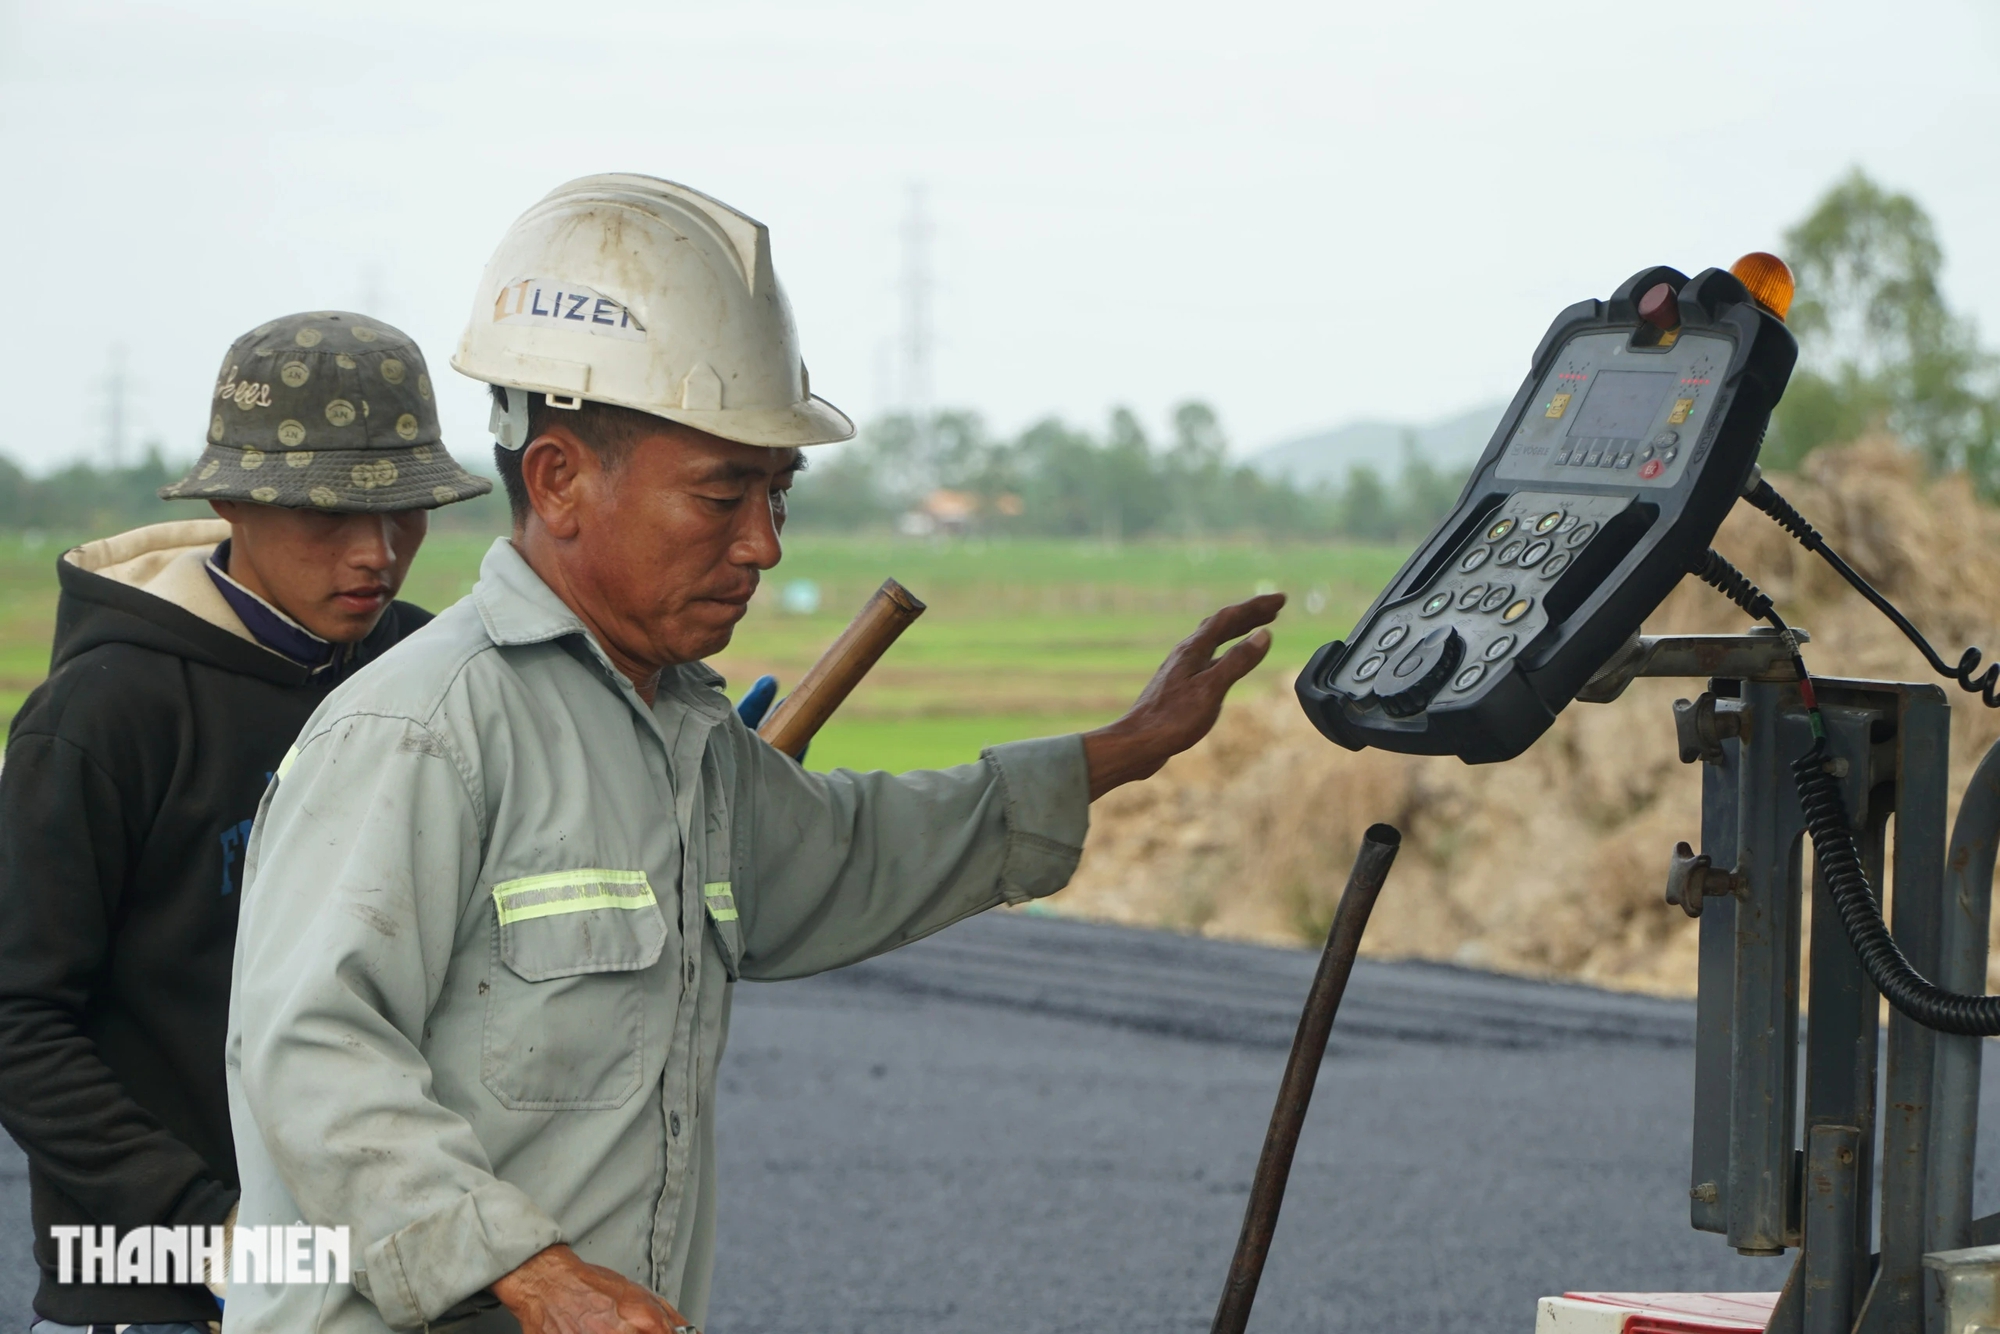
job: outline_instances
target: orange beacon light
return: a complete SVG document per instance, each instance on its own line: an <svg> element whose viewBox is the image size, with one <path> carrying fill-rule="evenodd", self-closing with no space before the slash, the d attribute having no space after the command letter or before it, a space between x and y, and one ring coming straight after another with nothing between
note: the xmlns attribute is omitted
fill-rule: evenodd
<svg viewBox="0 0 2000 1334"><path fill-rule="evenodd" d="M1780 257L1766 252L1751 252L1738 259L1730 268L1731 274L1744 284L1755 300L1782 321L1786 319L1796 289L1792 272Z"/></svg>

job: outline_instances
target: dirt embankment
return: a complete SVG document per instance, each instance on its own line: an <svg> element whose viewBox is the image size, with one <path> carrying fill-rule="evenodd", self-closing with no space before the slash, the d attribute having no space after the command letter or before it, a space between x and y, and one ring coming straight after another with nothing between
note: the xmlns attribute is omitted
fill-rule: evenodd
<svg viewBox="0 0 2000 1334"><path fill-rule="evenodd" d="M1368 951L1678 995L1693 990L1696 925L1661 899L1668 852L1677 838L1699 844L1699 771L1678 762L1670 702L1700 689L1698 681L1640 680L1612 705L1573 704L1526 755L1504 764L1468 768L1455 760L1345 751L1319 738L1286 690L1231 706L1211 738L1150 781L1115 792L1095 808L1089 845L1074 884L1050 903L1063 914L1271 942L1318 943L1365 826L1384 819L1403 829L1406 844L1370 928ZM1815 455L1801 475L1772 480L1851 562L1901 606L1952 661L1966 643L2000 650L2000 511L1978 503L1961 477L1928 482L1917 461L1890 441L1877 440ZM1807 662L1821 675L1926 681L1939 679L1891 626L1761 514L1739 505L1715 544L1774 597L1788 621L1811 632ZM1648 621L1647 632L1732 632L1748 622L1720 596L1691 578ZM1953 699L1954 790L2000 733L2000 715L1946 681Z"/></svg>

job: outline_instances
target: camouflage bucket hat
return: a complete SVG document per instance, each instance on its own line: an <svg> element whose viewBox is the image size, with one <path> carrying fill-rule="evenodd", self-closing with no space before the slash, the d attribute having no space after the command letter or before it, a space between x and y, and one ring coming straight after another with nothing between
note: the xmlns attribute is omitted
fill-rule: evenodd
<svg viewBox="0 0 2000 1334"><path fill-rule="evenodd" d="M283 316L238 339L225 357L214 395L206 447L186 476L158 492L163 499L232 499L284 507L346 512L381 512L436 507L486 494L493 484L462 469L443 447L430 378L421 351L407 335L379 321L348 312L324 311Z"/></svg>

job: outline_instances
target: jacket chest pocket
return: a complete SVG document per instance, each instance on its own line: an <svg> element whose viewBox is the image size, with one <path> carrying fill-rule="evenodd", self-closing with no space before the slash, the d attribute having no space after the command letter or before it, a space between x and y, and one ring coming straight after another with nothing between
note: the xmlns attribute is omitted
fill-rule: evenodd
<svg viewBox="0 0 2000 1334"><path fill-rule="evenodd" d="M481 1074L483 1083L505 1107L518 1110L588 1110L620 1107L640 1088L643 1078L646 1007L645 971L659 960L669 933L644 872L587 868L508 881L495 885L495 958L486 999Z"/></svg>

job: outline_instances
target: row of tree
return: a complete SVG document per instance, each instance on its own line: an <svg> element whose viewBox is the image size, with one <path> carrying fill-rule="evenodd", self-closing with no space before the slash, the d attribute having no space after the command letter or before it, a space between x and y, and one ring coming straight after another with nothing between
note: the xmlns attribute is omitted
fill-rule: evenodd
<svg viewBox="0 0 2000 1334"><path fill-rule="evenodd" d="M1450 507L1463 480L1433 467L1412 444L1388 476L1370 467L1355 468L1346 486L1303 489L1231 460L1219 419L1207 404L1188 401L1172 411L1168 439L1155 442L1132 411L1116 409L1099 435L1050 417L1010 437L995 436L974 412L941 412L924 420L900 413L875 420L856 442L806 471L794 494L793 523L812 530L850 530L893 525L909 518L975 532L1121 539L1252 534L1275 538L1349 537L1384 540L1423 532Z"/></svg>
<svg viewBox="0 0 2000 1334"><path fill-rule="evenodd" d="M180 519L212 517L207 506L183 500L161 501L158 489L184 475L187 460L167 461L157 445L148 445L141 460L131 465L104 467L81 461L40 477L29 474L0 453L0 530L47 532L67 538L106 535L137 526ZM506 525L506 505L496 482L495 493L439 511L434 525L450 529L502 532Z"/></svg>
<svg viewBox="0 0 2000 1334"><path fill-rule="evenodd" d="M1455 470L1439 470L1407 442L1400 458L1352 470L1344 486L1303 489L1231 460L1220 422L1210 406L1192 401L1173 410L1166 439L1155 442L1130 410L1114 411L1101 435L1050 418L1003 439L970 412L886 416L800 481L793 509L795 523L810 529L850 530L892 526L913 514L941 518L947 528L1110 539L1251 534L1274 538L1398 539L1420 534L1451 506L1462 479ZM1983 348L1972 322L1954 312L1941 294L1943 255L1932 220L1911 197L1884 189L1857 170L1835 185L1784 241L1799 287L1789 321L1803 352L1764 449L1767 467L1788 468L1819 446L1887 429L1923 453L1936 469L1965 469L1988 496L2000 497L2000 359ZM181 514L157 501L155 490L181 472L154 448L137 465L103 468L81 463L35 478L0 454L0 528L99 533ZM504 501L495 496L444 511L443 526L498 531L505 526Z"/></svg>
<svg viewBox="0 0 2000 1334"><path fill-rule="evenodd" d="M949 411L923 422L897 414L877 420L857 441L807 473L794 494L793 523L811 531L889 529L943 491L954 502L951 529L995 535L1010 533L1109 539L1250 534L1299 540L1340 536L1377 541L1418 535L1449 508L1463 479L1437 470L1411 444L1391 474L1358 467L1345 486L1301 490L1231 461L1217 417L1206 405L1189 402L1173 413L1171 439L1156 445L1130 411L1116 411L1101 436L1048 419L1009 439L993 438L975 414ZM105 468L82 462L36 478L0 454L0 529L39 530L68 536L109 533L142 524L206 515L206 507L157 499L157 490L185 470L152 447L136 465ZM504 530L504 501L497 493L440 511L434 521L446 529Z"/></svg>
<svg viewBox="0 0 2000 1334"><path fill-rule="evenodd" d="M41 477L31 476L4 455L0 455L0 529L43 530L66 534L106 534L142 523L159 522L175 517L193 517L193 507L181 506L172 513L158 498L156 490L180 477L185 467L168 464L155 446L137 464L104 468L80 462Z"/></svg>
<svg viewBox="0 0 2000 1334"><path fill-rule="evenodd" d="M927 422L888 417L801 486L796 513L809 526L877 525L916 508L940 488L971 498L973 526L1046 534L1122 536L1240 533L1389 540L1422 533L1450 506L1462 480L1458 470L1440 471L1407 443L1400 460L1351 470L1344 486L1302 490L1230 462L1215 413L1193 401L1174 410L1169 439L1156 448L1130 411L1115 411L1101 438L1049 419L1010 439L994 439L973 413L944 413ZM1857 169L1835 184L1783 239L1798 285L1788 324L1801 343L1801 361L1775 414L1764 452L1766 467L1791 469L1815 448L1886 430L1920 451L1936 471L1964 469L1986 496L2000 499L2000 359L1983 347L1973 322L1954 311L1942 294L1943 251L1932 219L1911 196L1886 189Z"/></svg>

